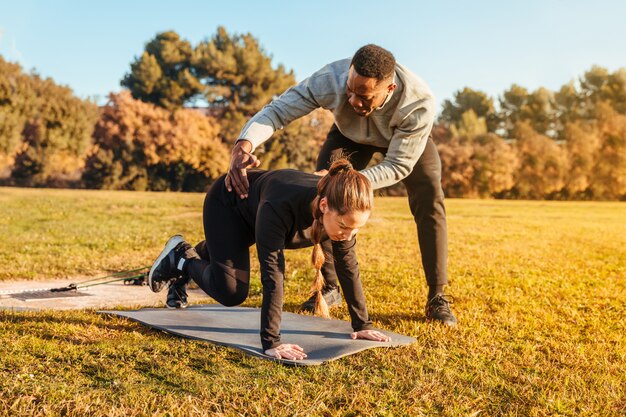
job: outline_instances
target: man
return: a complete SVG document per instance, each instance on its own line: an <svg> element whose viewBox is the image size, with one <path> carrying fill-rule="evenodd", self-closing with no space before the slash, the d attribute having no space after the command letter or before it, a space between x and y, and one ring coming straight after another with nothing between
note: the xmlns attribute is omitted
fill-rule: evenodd
<svg viewBox="0 0 626 417"><path fill-rule="evenodd" d="M248 186L246 169L258 166L260 162L252 153L255 148L270 138L275 131L320 107L333 111L335 121L318 156L317 171L328 169L333 155L341 151L349 155L355 168L360 170L371 182L375 190L403 181L407 189L410 207L418 228L418 238L429 292L425 312L427 319L454 326L457 321L442 290L447 283L447 231L443 192L441 186L441 162L435 145L429 136L435 116L434 98L427 85L418 77L397 62L390 52L378 46L369 44L359 49L352 59L341 60L327 65L277 98L252 117L244 127L232 151L231 165L226 180L227 190L236 192L241 198L247 198ZM341 303L334 266L331 261L322 268L325 281L324 296L329 306ZM366 168L374 152L380 152L386 156L379 164ZM309 299L302 307L310 309L313 303ZM332 247L324 247L325 252L332 253Z"/></svg>

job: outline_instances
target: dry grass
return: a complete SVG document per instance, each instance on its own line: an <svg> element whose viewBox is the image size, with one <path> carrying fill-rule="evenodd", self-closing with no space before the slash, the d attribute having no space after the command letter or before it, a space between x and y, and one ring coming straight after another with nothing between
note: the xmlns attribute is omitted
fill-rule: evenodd
<svg viewBox="0 0 626 417"><path fill-rule="evenodd" d="M359 257L370 313L378 326L417 337L418 342L409 348L371 350L315 368L291 368L252 358L230 349L169 336L125 320L100 316L91 311L22 313L0 311L0 415L269 415L273 416L396 415L620 416L626 414L626 320L626 205L622 203L581 203L449 200L450 281L460 326L453 330L425 323L422 311L426 292L413 225L405 199L378 199L374 217L360 234ZM0 278L77 276L150 264L170 234L182 231L192 242L201 238L201 194L183 194L0 189L0 259L4 266ZM305 298L312 272L308 266L309 250L289 251L285 309L292 311ZM260 285L256 270L248 306L260 306ZM346 307L333 311L335 317L347 319Z"/></svg>

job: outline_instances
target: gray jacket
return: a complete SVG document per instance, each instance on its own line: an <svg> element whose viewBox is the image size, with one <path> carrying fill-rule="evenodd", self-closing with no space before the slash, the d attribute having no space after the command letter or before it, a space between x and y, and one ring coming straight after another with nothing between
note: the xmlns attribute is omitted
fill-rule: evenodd
<svg viewBox="0 0 626 417"><path fill-rule="evenodd" d="M435 115L435 101L432 93L424 81L401 65L396 64L395 79L397 87L389 96L384 104L367 117L359 116L348 102L346 91L346 85L351 59L343 59L329 64L298 84L292 87L270 103L250 119L241 132L239 139L249 140L255 148L270 138L275 131L320 107L333 112L336 126L343 135L356 143L366 144L388 149L385 158L379 164L361 171L371 182L375 189L393 185L408 176L425 148L428 137L432 128Z"/></svg>

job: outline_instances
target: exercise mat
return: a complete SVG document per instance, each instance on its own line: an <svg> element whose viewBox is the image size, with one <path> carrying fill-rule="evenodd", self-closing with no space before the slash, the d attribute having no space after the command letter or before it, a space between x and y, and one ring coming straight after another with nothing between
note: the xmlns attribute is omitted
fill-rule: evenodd
<svg viewBox="0 0 626 417"><path fill-rule="evenodd" d="M353 340L349 337L352 330L350 323L344 321L291 313L283 311L281 329L281 338L284 343L291 343L300 345L308 355L307 359L297 361L271 358L264 354L261 347L259 334L260 318L260 309L243 307L226 307L219 305L195 305L185 309L148 308L131 311L103 311L99 312L128 318L149 326L175 335L209 342L242 350L247 354L291 365L302 365L306 366L317 365L371 348L385 348L411 344L415 342L414 338L383 330L381 332L391 337L391 342L379 342L364 340Z"/></svg>

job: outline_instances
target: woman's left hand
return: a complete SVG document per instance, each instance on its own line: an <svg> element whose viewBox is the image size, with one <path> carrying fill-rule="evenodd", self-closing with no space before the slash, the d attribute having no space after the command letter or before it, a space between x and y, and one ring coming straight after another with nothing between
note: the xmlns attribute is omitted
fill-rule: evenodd
<svg viewBox="0 0 626 417"><path fill-rule="evenodd" d="M363 330L351 333L351 339L363 339L383 342L387 342L391 341L391 337L388 336L376 330Z"/></svg>

